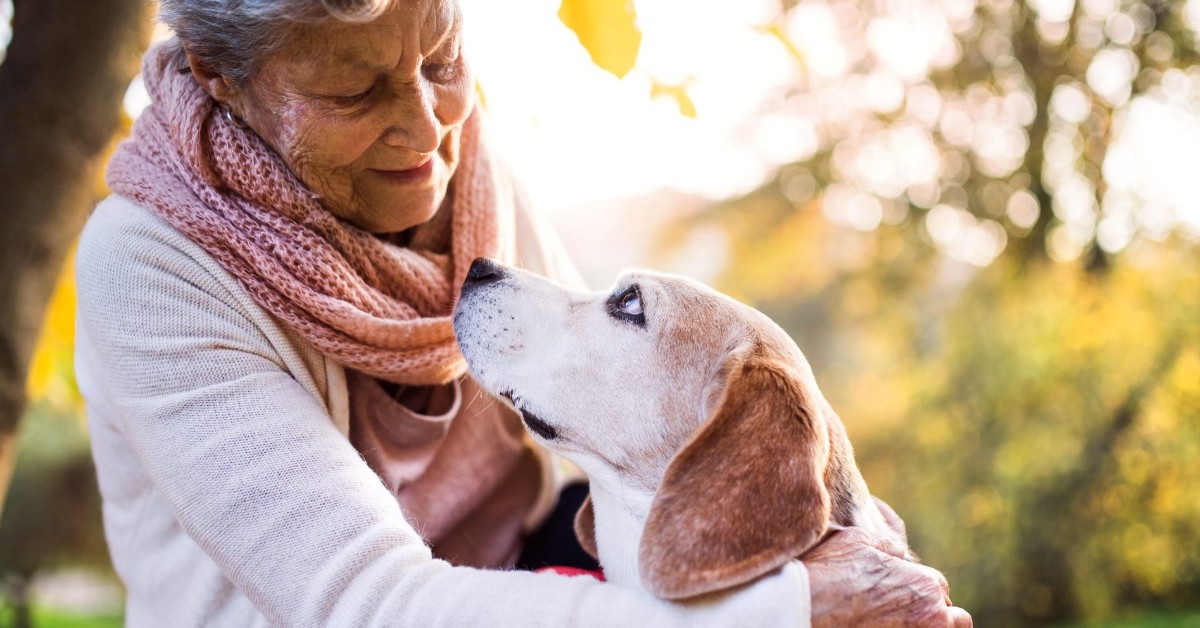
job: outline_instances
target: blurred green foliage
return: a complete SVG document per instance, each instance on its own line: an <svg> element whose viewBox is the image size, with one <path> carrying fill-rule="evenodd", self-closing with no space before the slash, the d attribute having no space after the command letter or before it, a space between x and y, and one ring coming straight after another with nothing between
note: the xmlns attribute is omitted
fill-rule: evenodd
<svg viewBox="0 0 1200 628"><path fill-rule="evenodd" d="M1200 502L1190 490L1200 484L1200 416L1200 346L1195 321L1200 319L1200 276L1194 259L1174 273L1170 261L1146 268L1117 267L1109 277L1093 279L1075 267L1022 275L1003 263L988 269L963 289L945 316L943 336L923 355L911 350L888 361L910 396L906 411L890 426L856 424L864 467L874 488L909 514L913 544L956 584L956 598L984 618L1035 620L1103 616L1120 607L1149 602L1193 604L1200 582ZM839 395L870 397L871 383L856 384L851 376L837 385Z"/></svg>
<svg viewBox="0 0 1200 628"><path fill-rule="evenodd" d="M1081 628L1200 628L1200 612L1178 612L1149 610L1146 611L1113 619L1070 624Z"/></svg>
<svg viewBox="0 0 1200 628"><path fill-rule="evenodd" d="M65 567L91 567L102 573L111 573L102 527L100 498L85 427L78 413L43 402L32 405L18 441L19 454L0 529L0 573L6 586L0 590L0 617L13 617L11 625L22 626L32 603L30 585L37 574ZM35 614L36 625L55 625L41 621Z"/></svg>
<svg viewBox="0 0 1200 628"><path fill-rule="evenodd" d="M921 22L932 36L949 29L954 43L920 72L905 75L891 59L846 45L846 66L839 76L803 76L771 112L807 119L818 138L806 155L781 167L761 187L684 219L663 237L668 251L697 229L720 228L728 241L727 262L716 286L760 308L788 330L811 361L824 392L847 425L869 485L906 518L913 547L929 564L947 573L955 602L972 612L980 626L1048 624L1115 617L1139 607L1194 608L1200 605L1200 280L1200 246L1194 194L1164 206L1163 190L1131 183L1132 162L1116 148L1133 108L1146 103L1180 102L1193 116L1200 89L1196 3L1084 0L1069 2L992 0L922 4L806 0L785 3L775 35L804 52L796 17L830 17L835 40L873 42ZM872 82L899 90L893 99L870 89Z"/></svg>
<svg viewBox="0 0 1200 628"><path fill-rule="evenodd" d="M884 227L868 233L834 225L813 209L778 213L764 195L751 195L710 213L731 233L731 257L717 287L760 308L791 332L812 363L823 390L848 427L869 486L907 519L912 546L927 562L948 574L955 602L969 609L982 625L1021 625L1104 617L1149 603L1196 608L1200 596L1200 441L1200 248L1181 240L1139 244L1098 272L1081 263L1025 262L1016 255L1002 256L983 270L947 258L921 242L908 225Z"/></svg>
<svg viewBox="0 0 1200 628"><path fill-rule="evenodd" d="M100 524L100 503L86 430L79 415L72 412L62 412L46 404L36 404L30 411L30 420L21 433L18 446L20 452L4 520L0 527L0 572L31 576L41 569L67 565L106 565L107 553Z"/></svg>

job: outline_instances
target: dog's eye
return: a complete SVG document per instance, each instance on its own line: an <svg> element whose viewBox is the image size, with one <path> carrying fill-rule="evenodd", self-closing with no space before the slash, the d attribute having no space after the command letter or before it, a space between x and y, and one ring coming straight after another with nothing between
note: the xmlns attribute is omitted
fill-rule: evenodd
<svg viewBox="0 0 1200 628"><path fill-rule="evenodd" d="M629 289L621 297L618 304L619 309L624 313L635 316L643 314L642 308L641 297L640 293L635 289Z"/></svg>
<svg viewBox="0 0 1200 628"><path fill-rule="evenodd" d="M632 322L640 326L646 325L641 293L637 286L633 285L622 292L609 299L608 308L610 315L616 318Z"/></svg>

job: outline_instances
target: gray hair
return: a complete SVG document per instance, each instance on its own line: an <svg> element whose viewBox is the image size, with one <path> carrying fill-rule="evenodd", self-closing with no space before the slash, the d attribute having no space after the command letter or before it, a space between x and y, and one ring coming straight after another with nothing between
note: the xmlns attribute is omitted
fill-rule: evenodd
<svg viewBox="0 0 1200 628"><path fill-rule="evenodd" d="M175 32L184 47L210 69L240 84L252 77L266 58L280 47L290 31L298 25L317 23L331 18L348 22L369 22L384 13L396 0L159 0L159 19ZM182 57L182 47L177 53Z"/></svg>

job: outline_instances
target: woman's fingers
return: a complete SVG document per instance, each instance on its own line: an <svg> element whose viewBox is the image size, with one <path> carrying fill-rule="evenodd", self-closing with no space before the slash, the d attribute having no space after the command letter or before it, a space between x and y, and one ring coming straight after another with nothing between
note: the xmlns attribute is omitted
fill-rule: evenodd
<svg viewBox="0 0 1200 628"><path fill-rule="evenodd" d="M908 559L907 546L898 544L894 540L871 534L861 528L850 527L837 532L843 537L839 539L840 543L863 545L872 547L895 558Z"/></svg>
<svg viewBox="0 0 1200 628"><path fill-rule="evenodd" d="M946 605L952 605L950 597L948 581L941 572L927 566L918 564L917 566L923 574L925 578L936 583L939 587Z"/></svg>
<svg viewBox="0 0 1200 628"><path fill-rule="evenodd" d="M948 581L941 572L923 565L912 563L908 563L905 570L911 570L912 580L910 580L915 590L927 589L930 593L924 596L922 604L926 609L932 611L934 619L928 625L943 626L950 628L970 628L974 625L972 618L964 609L953 606L950 598ZM936 600L936 595L932 593L931 587L936 587L940 594L940 600ZM918 625L925 625L920 620Z"/></svg>
<svg viewBox="0 0 1200 628"><path fill-rule="evenodd" d="M813 626L861 625L934 626L956 627L972 626L971 616L961 609L951 606L948 582L938 570L895 556L888 544L857 528L847 528L836 531L803 557L809 571L813 600Z"/></svg>

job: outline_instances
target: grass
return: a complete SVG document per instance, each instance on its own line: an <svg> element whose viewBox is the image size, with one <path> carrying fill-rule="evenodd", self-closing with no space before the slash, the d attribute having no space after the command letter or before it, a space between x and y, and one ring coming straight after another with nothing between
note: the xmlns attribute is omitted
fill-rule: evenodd
<svg viewBox="0 0 1200 628"><path fill-rule="evenodd" d="M77 615L40 607L33 610L33 628L122 628L124 618L120 615ZM9 628L15 625L15 619L10 608L0 606L0 628Z"/></svg>
<svg viewBox="0 0 1200 628"><path fill-rule="evenodd" d="M1145 611L1105 620L1062 625L1060 628L1200 628L1200 609L1180 611ZM34 611L34 628L121 628L123 624L123 617L119 615L107 616L85 616L75 615L51 609L39 608ZM13 625L11 613L8 608L0 608L0 628L8 628Z"/></svg>
<svg viewBox="0 0 1200 628"><path fill-rule="evenodd" d="M1065 625L1060 628L1200 628L1200 609L1170 611L1162 610L1146 610L1114 618L1092 622L1085 622Z"/></svg>

